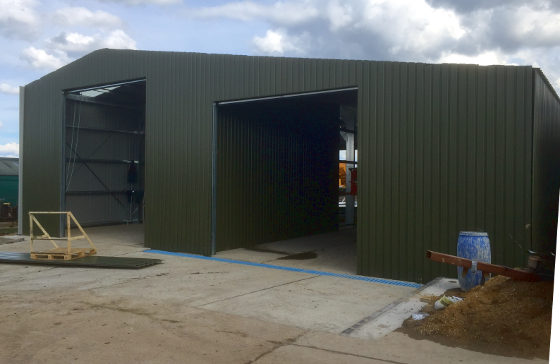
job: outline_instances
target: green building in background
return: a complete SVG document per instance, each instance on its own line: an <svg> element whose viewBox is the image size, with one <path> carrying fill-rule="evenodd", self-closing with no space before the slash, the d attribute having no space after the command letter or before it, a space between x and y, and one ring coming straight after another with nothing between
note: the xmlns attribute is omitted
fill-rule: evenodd
<svg viewBox="0 0 560 364"><path fill-rule="evenodd" d="M9 203L13 206L18 206L18 187L19 175L18 177L19 162L18 158L14 158L0 157L0 203Z"/></svg>

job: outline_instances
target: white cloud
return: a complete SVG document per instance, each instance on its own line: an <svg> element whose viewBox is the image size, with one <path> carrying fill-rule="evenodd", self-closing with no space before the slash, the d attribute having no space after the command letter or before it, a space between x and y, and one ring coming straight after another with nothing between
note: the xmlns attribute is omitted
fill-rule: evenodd
<svg viewBox="0 0 560 364"><path fill-rule="evenodd" d="M122 3L129 5L169 5L182 3L182 0L100 0L105 2Z"/></svg>
<svg viewBox="0 0 560 364"><path fill-rule="evenodd" d="M107 48L128 49L136 49L136 41L133 39L121 29L118 29L111 32L106 36L100 39L101 48Z"/></svg>
<svg viewBox="0 0 560 364"><path fill-rule="evenodd" d="M22 57L35 68L42 69L53 70L61 67L69 62L70 60L66 54L66 53L60 51L49 53L46 50L37 48L31 46L24 49L22 53Z"/></svg>
<svg viewBox="0 0 560 364"><path fill-rule="evenodd" d="M324 0L293 1L279 1L269 5L248 1L232 2L216 6L201 7L189 11L190 16L201 18L229 18L243 21L256 20L265 20L272 26L264 36L255 37L254 42L257 49L267 53L284 54L289 47L282 46L292 44L291 51L295 53L305 53L316 56L337 56L336 52L349 53L343 50L351 49L367 55L373 47L377 47L377 53L384 53L384 58L406 54L418 57L423 54L436 52L440 48L457 41L466 33L458 17L453 11L429 6L425 1L389 0L362 0L346 1L332 0ZM310 49L302 49L299 44L302 37L308 36L316 41L309 43ZM283 29L281 35L277 29ZM363 54L353 54L359 57Z"/></svg>
<svg viewBox="0 0 560 364"><path fill-rule="evenodd" d="M288 39L284 33L280 30L273 31L269 29L264 37L254 37L253 41L255 45L259 51L266 54L277 55L281 55L287 52L295 52L297 53L301 51L299 47L294 43L294 39Z"/></svg>
<svg viewBox="0 0 560 364"><path fill-rule="evenodd" d="M75 32L69 33L62 33L55 37L51 38L48 42L48 46L53 50L65 52L69 55L75 56L79 56L97 49L103 48L124 49L136 49L136 41L133 39L121 29L117 29L109 32L104 32L88 35Z"/></svg>
<svg viewBox="0 0 560 364"><path fill-rule="evenodd" d="M6 83L0 83L0 91L1 93L12 94L19 94L19 87L10 85Z"/></svg>
<svg viewBox="0 0 560 364"><path fill-rule="evenodd" d="M560 13L552 13L548 10L542 9L535 9L527 6L523 6L514 10L512 17L509 13L510 17L512 35L517 42L524 45L535 46L551 46L560 44Z"/></svg>
<svg viewBox="0 0 560 364"><path fill-rule="evenodd" d="M7 37L28 39L34 35L39 25L39 18L35 9L36 4L37 4L35 0L0 0L0 34Z"/></svg>
<svg viewBox="0 0 560 364"><path fill-rule="evenodd" d="M99 10L97 11L92 11L83 7L69 7L58 9L53 16L53 20L57 23L64 26L72 26L101 27L112 28L121 26L122 22L120 18L107 12Z"/></svg>
<svg viewBox="0 0 560 364"><path fill-rule="evenodd" d="M0 121L0 130L3 126L3 123L4 122Z"/></svg>
<svg viewBox="0 0 560 364"><path fill-rule="evenodd" d="M79 53L86 52L91 49L94 44L96 40L94 37L85 35L78 33L74 32L72 33L62 33L55 37L49 40L49 45L54 48L69 53Z"/></svg>
<svg viewBox="0 0 560 364"><path fill-rule="evenodd" d="M532 4L538 7L550 8L554 7L558 8L559 4L553 0L479 0L426 0L429 4L435 7L442 7L454 10L459 13L463 13L476 12L481 10L501 8L507 8L505 7L513 8L525 5L526 4Z"/></svg>
<svg viewBox="0 0 560 364"><path fill-rule="evenodd" d="M442 48L454 43L466 33L461 24L460 20L452 11L443 9L434 9L423 1L387 0L385 1L370 1L365 3L362 12L356 14L356 18L351 21L356 23L357 28L366 33L373 34L388 46L389 54L397 56L407 54L417 58L424 55L430 55Z"/></svg>
<svg viewBox="0 0 560 364"><path fill-rule="evenodd" d="M485 8L459 15L462 22L468 29L469 35L461 47L474 49L477 47L487 49L494 49L498 48L507 52L515 52L524 48L534 49L541 47L548 47L560 45L560 8L554 9L535 2L519 6L499 6L492 8Z"/></svg>
<svg viewBox="0 0 560 364"><path fill-rule="evenodd" d="M62 30L57 35L42 41L36 41L21 51L21 58L34 68L50 71L59 68L81 56L98 49L103 48L136 49L136 41L123 30L124 22L117 16L101 10L91 10L84 7L65 7L56 10L50 14L45 15L45 26L55 31Z"/></svg>
<svg viewBox="0 0 560 364"><path fill-rule="evenodd" d="M19 144L14 142L10 142L12 143L0 144L0 156L5 157L18 157L19 155Z"/></svg>
<svg viewBox="0 0 560 364"><path fill-rule="evenodd" d="M102 32L88 35L75 32L67 33L62 33L57 36L52 38L47 41L44 48L29 47L23 50L22 54L22 58L28 62L32 67L41 69L52 70L59 68L79 57L95 50L103 48L124 49L136 49L136 41L133 39L121 29L117 29L107 32Z"/></svg>
<svg viewBox="0 0 560 364"><path fill-rule="evenodd" d="M330 30L335 31L339 29L344 27L349 26L356 16L355 11L351 4L346 3L342 4L338 1L331 1L327 3L326 12L328 18L330 22Z"/></svg>
<svg viewBox="0 0 560 364"><path fill-rule="evenodd" d="M184 8L189 19L227 19L256 23L262 31L251 36L254 54L429 62L493 64L524 64L542 67L555 86L560 80L560 71L557 66L560 61L560 4L557 0L307 0L279 0L263 2L255 0L230 1L189 3ZM88 9L81 6L67 6L44 15L43 28L51 32L48 39L29 44L21 56L34 67L52 70L98 48L137 48L136 42L126 30L126 24L121 18L105 11ZM0 19L0 35L19 36L38 27L37 9L41 8L35 0L0 0ZM182 0L98 0L119 5L161 5L180 4ZM180 7L170 7L168 11L179 11ZM74 5L78 2L63 1Z"/></svg>
<svg viewBox="0 0 560 364"><path fill-rule="evenodd" d="M237 1L216 6L212 6L189 9L188 15L197 18L227 18L245 21L260 19L270 20L277 25L294 25L304 23L318 16L319 12L313 1L280 1L271 5L267 5L250 1Z"/></svg>
<svg viewBox="0 0 560 364"><path fill-rule="evenodd" d="M458 63L467 64L490 65L495 65L514 64L507 59L504 55L496 51L487 51L479 54L473 55L467 55L456 53L451 53L445 52L442 57L437 60L438 63Z"/></svg>
<svg viewBox="0 0 560 364"><path fill-rule="evenodd" d="M200 19L230 19L246 22L265 22L267 31L252 37L256 54L291 55L318 57L428 62L492 64L517 64L539 66L553 80L560 80L560 71L557 66L560 62L560 7L558 0L345 0L281 0L271 3L252 1L232 1L213 6L201 6L188 9L188 16Z"/></svg>

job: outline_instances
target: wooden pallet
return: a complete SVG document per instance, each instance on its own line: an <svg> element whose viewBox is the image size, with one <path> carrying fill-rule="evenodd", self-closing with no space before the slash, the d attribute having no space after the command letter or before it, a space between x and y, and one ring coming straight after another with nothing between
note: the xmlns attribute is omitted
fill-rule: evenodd
<svg viewBox="0 0 560 364"><path fill-rule="evenodd" d="M95 249L83 248L71 248L70 253L67 248L56 248L48 251L42 252L30 252L30 259L45 260L70 260L77 259L92 255L96 253Z"/></svg>
<svg viewBox="0 0 560 364"><path fill-rule="evenodd" d="M82 258L96 254L96 247L74 216L71 211L48 211L46 212L29 212L30 224L30 258L38 260L72 260ZM40 223L35 215L66 215L66 237L52 237ZM43 251L35 251L33 245L35 240L47 240L51 242L55 249ZM91 248L72 248L72 242L81 239L86 239ZM71 235L71 225L72 221L82 234L75 237ZM41 230L42 235L34 235L34 224ZM55 241L66 241L66 247L60 247Z"/></svg>

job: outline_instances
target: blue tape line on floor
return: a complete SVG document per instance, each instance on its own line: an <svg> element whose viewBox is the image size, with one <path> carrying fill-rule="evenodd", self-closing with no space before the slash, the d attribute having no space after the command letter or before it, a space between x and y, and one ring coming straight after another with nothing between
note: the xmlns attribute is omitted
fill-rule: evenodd
<svg viewBox="0 0 560 364"><path fill-rule="evenodd" d="M172 252L148 249L143 252L184 257L205 260L215 261L229 263L266 268L282 270L316 275L350 279L376 283L399 286L417 288L422 287L422 284L411 282L384 279L346 274L320 271L297 268L260 263L236 260L214 257L210 257L186 253Z"/></svg>

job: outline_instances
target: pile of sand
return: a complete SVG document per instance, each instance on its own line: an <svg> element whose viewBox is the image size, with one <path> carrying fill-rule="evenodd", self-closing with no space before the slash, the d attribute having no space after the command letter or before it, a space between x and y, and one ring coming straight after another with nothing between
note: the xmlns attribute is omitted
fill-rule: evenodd
<svg viewBox="0 0 560 364"><path fill-rule="evenodd" d="M464 296L464 300L439 311L433 311L433 304L428 304L424 311L429 312L430 316L421 321L405 320L402 331L417 339L429 339L449 345L501 355L548 358L550 341L553 291L553 282L538 282L534 283L515 281L503 276L498 276L491 279L483 286L479 286L466 293L447 292L452 294ZM438 298L433 297L432 302Z"/></svg>

